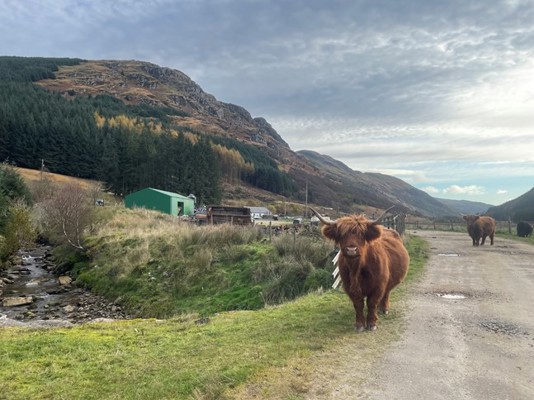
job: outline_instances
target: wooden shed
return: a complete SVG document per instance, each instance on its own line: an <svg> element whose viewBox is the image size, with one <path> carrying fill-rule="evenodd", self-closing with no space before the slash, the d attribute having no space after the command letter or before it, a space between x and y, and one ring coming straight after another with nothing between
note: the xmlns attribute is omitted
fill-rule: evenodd
<svg viewBox="0 0 534 400"><path fill-rule="evenodd" d="M252 224L250 209L247 207L216 206L209 206L207 212L207 222L210 224L215 224L228 223L238 225L248 225Z"/></svg>
<svg viewBox="0 0 534 400"><path fill-rule="evenodd" d="M183 215L190 216L194 215L194 199L175 193L152 188L146 188L130 194L126 196L124 201L127 208L132 208L136 207L159 211L165 213L176 216L181 216Z"/></svg>

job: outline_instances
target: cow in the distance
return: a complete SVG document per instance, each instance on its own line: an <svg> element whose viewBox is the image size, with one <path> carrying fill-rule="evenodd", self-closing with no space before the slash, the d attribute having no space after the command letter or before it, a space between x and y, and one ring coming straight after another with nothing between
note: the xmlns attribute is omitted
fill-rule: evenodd
<svg viewBox="0 0 534 400"><path fill-rule="evenodd" d="M473 246L484 245L487 237L491 238L490 239L490 244L493 245L494 243L494 238L496 227L496 221L492 217L475 215L463 215L463 219L466 221L468 234L472 238Z"/></svg>
<svg viewBox="0 0 534 400"><path fill-rule="evenodd" d="M387 210L376 220L368 220L364 215L354 215L342 217L334 221L327 220L312 208L313 213L318 217L322 224L321 230L324 237L332 240L340 250L337 263L344 290L352 301L356 316L355 328L358 333L366 328L371 331L376 330L378 317L377 309L384 313L389 313L390 302L389 298L391 290L399 284L406 276L409 266L409 255L399 234L395 231L386 229L379 223L391 208ZM367 304L367 318L364 314L364 302L366 298Z"/></svg>
<svg viewBox="0 0 534 400"><path fill-rule="evenodd" d="M520 237L530 237L533 231L533 226L527 222L525 221L519 221L517 225L517 235Z"/></svg>

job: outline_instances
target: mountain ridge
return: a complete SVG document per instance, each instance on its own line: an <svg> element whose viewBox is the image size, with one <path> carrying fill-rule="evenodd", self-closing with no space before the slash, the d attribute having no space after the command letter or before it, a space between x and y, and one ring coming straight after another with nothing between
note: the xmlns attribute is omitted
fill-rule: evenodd
<svg viewBox="0 0 534 400"><path fill-rule="evenodd" d="M294 181L297 188L296 198L302 201L306 197L312 202L334 208L344 212L351 212L365 206L381 208L398 205L402 211L431 217L449 215L455 212L426 193L397 178L381 174L354 171L339 161L327 156L308 151L294 152L273 127L262 117L253 117L245 108L229 103L220 102L212 95L207 93L183 72L141 61L102 60L98 61L84 60L78 64L59 66L53 79L39 80L36 84L49 91L59 93L67 99L73 99L79 96L89 96L106 95L119 99L126 104L143 104L176 110L167 116L171 123L200 134L233 139L258 148L277 163L279 170L287 173Z"/></svg>
<svg viewBox="0 0 534 400"><path fill-rule="evenodd" d="M464 200L454 200L448 199L438 198L436 199L448 206L450 208L458 212L458 214L485 214L489 208L494 207L490 204L480 202L476 202Z"/></svg>
<svg viewBox="0 0 534 400"><path fill-rule="evenodd" d="M518 222L522 220L534 222L534 186L532 189L517 198L500 205L491 207L487 210L487 214L499 220L506 220L510 219L515 222Z"/></svg>

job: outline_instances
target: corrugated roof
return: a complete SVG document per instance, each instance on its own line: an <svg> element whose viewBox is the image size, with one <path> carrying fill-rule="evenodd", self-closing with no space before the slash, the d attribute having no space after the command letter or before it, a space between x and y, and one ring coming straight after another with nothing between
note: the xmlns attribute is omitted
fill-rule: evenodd
<svg viewBox="0 0 534 400"><path fill-rule="evenodd" d="M246 206L246 208L249 208L251 213L259 213L270 214L271 212L268 208L264 207L258 207L250 206Z"/></svg>
<svg viewBox="0 0 534 400"><path fill-rule="evenodd" d="M171 197L175 197L186 198L192 200L192 199L186 196L176 193L162 190L153 188L146 188L145 190L147 189L155 191L160 193Z"/></svg>

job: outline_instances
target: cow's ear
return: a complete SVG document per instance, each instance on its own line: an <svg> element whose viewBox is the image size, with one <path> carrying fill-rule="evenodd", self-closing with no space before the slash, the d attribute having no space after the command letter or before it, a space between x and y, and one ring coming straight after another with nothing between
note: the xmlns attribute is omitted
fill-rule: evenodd
<svg viewBox="0 0 534 400"><path fill-rule="evenodd" d="M328 225L323 225L321 229L322 233L325 237L335 241L337 242L338 240L338 234L337 225L335 224L326 224Z"/></svg>
<svg viewBox="0 0 534 400"><path fill-rule="evenodd" d="M366 234L365 235L365 239L369 242L370 242L377 239L381 236L381 229L382 229L379 224L371 223L370 222L367 226Z"/></svg>

